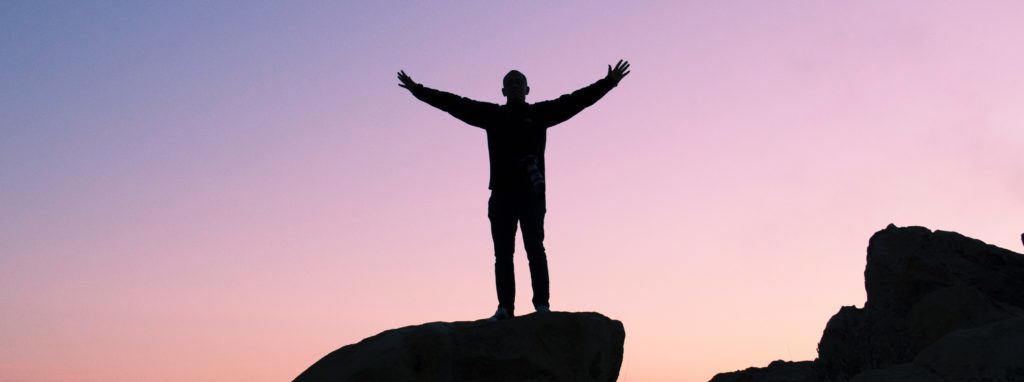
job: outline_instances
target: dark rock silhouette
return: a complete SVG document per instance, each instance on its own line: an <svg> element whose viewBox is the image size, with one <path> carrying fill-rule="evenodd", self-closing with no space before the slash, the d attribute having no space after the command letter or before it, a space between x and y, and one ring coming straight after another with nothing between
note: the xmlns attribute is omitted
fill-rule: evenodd
<svg viewBox="0 0 1024 382"><path fill-rule="evenodd" d="M813 361L807 361L791 362L778 360L770 363L768 367L762 368L751 367L746 370L716 375L712 380L714 382L757 382L766 381L805 382L816 381L817 374L815 366Z"/></svg>
<svg viewBox="0 0 1024 382"><path fill-rule="evenodd" d="M596 313L551 312L542 314L533 314L502 321L438 322L389 330L351 345L345 346L327 355L304 371L294 381L505 381L616 381L623 356L624 330L622 323Z"/></svg>
<svg viewBox="0 0 1024 382"><path fill-rule="evenodd" d="M776 361L765 367L715 375L713 382L740 381L756 382L766 381L1024 381L1024 316L1024 256L953 232L931 231L923 227L899 228L892 225L872 236L869 244L865 274L866 302L863 308L843 307L828 322L818 345L818 359L795 363Z"/></svg>

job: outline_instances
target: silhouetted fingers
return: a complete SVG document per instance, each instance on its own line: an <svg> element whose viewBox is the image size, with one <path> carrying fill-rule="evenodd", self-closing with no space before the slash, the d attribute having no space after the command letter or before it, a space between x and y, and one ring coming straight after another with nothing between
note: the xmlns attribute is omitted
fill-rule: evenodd
<svg viewBox="0 0 1024 382"><path fill-rule="evenodd" d="M398 78L401 83L399 86L408 89L416 83L402 70L402 71L398 72Z"/></svg>

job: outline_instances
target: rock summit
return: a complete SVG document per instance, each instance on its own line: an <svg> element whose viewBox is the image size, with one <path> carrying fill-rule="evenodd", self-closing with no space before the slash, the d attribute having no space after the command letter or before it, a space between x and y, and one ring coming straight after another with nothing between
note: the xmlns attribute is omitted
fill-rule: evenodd
<svg viewBox="0 0 1024 382"><path fill-rule="evenodd" d="M589 381L610 382L616 380L623 357L624 329L622 323L596 313L551 312L523 316L503 321L437 322L389 330L351 345L345 346L325 356L295 378L297 382L322 381Z"/></svg>

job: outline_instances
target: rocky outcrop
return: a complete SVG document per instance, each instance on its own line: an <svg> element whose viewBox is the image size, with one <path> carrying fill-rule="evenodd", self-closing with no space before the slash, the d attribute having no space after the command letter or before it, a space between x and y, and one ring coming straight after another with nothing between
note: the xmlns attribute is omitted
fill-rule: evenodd
<svg viewBox="0 0 1024 382"><path fill-rule="evenodd" d="M712 381L876 381L1024 381L1024 312L1024 256L953 232L931 231L922 227L899 228L891 225L872 236L868 249L865 283L868 298L863 308L843 307L828 322L818 345L818 358L803 367L802 379L768 377L779 364L773 363L766 368L719 374Z"/></svg>
<svg viewBox="0 0 1024 382"><path fill-rule="evenodd" d="M551 312L544 314L533 314L499 322L478 321L468 322L437 322L386 331L356 344L345 346L327 355L304 371L294 381L594 381L607 382L616 380L623 357L624 329L622 323L596 313Z"/></svg>
<svg viewBox="0 0 1024 382"><path fill-rule="evenodd" d="M953 331L919 353L912 362L878 370L870 370L859 374L851 379L851 382L904 381L939 382L948 381L1024 381L1024 317L1016 317L969 329Z"/></svg>
<svg viewBox="0 0 1024 382"><path fill-rule="evenodd" d="M727 373L723 373L715 376L711 381L714 382L814 382L819 380L820 373L813 361L790 362L779 360L770 363L767 367L761 368L752 367L742 371Z"/></svg>

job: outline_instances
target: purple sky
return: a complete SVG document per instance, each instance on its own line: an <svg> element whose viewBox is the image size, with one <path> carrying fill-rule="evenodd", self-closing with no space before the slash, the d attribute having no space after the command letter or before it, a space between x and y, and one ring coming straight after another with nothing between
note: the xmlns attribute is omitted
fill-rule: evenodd
<svg viewBox="0 0 1024 382"><path fill-rule="evenodd" d="M491 246L486 216L487 155L483 133L419 102L396 84L395 73L402 68L420 83L483 101L501 102L501 76L514 67L529 76L531 102L553 98L594 82L620 57L632 61L632 73L599 103L549 132L547 238L554 310L597 311L624 322L627 335L622 381L703 381L717 372L764 365L775 359L811 359L826 320L843 305L863 305L863 268L868 237L890 223L952 230L1019 252L1024 211L1024 108L1024 2L900 2L561 2L557 5L375 2L371 5L54 2L0 3L0 232L0 381L287 380L333 349L390 328L426 322L482 319L495 309ZM519 306L529 307L528 272L518 245Z"/></svg>

